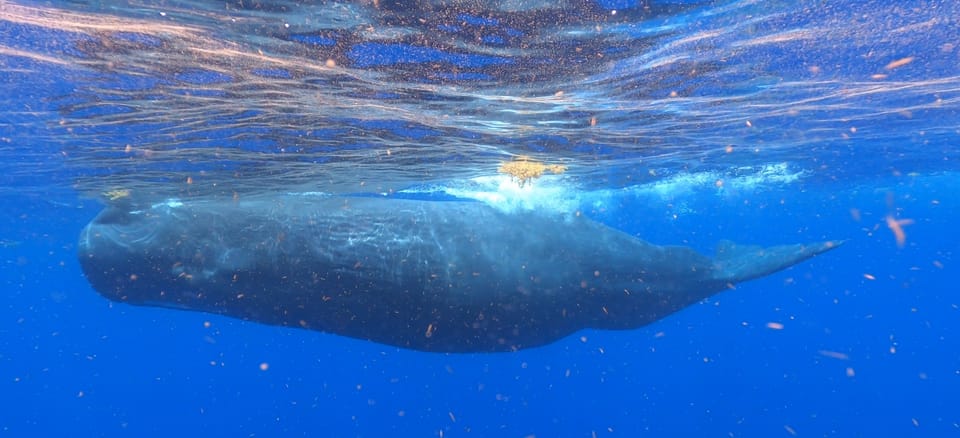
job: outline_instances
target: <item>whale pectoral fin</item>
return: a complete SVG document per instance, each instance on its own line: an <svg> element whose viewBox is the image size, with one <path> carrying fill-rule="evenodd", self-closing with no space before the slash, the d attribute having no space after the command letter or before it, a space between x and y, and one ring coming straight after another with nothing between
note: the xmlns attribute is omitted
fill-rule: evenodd
<svg viewBox="0 0 960 438"><path fill-rule="evenodd" d="M714 279L734 283L745 281L768 275L840 246L845 241L827 241L810 244L799 244L764 247L753 245L741 245L728 241L721 241L718 247L714 263Z"/></svg>

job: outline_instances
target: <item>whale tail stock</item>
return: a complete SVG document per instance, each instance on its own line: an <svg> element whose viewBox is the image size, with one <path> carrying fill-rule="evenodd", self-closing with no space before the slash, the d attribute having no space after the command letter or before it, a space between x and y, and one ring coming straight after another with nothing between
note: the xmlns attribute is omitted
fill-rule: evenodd
<svg viewBox="0 0 960 438"><path fill-rule="evenodd" d="M769 247L764 247L753 245L740 245L730 241L720 241L714 262L714 276L716 280L725 281L732 284L762 277L786 268L810 258L843 245L844 241L833 240L809 244L780 245Z"/></svg>

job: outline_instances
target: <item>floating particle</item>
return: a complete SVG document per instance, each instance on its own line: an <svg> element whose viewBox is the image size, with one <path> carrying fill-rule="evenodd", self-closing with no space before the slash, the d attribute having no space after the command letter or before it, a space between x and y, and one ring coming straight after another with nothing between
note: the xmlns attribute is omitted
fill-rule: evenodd
<svg viewBox="0 0 960 438"><path fill-rule="evenodd" d="M849 356L845 353L832 351L828 350L819 350L818 352L821 356L842 360L848 360Z"/></svg>
<svg viewBox="0 0 960 438"><path fill-rule="evenodd" d="M901 67L910 63L914 60L914 57L906 57L891 62L885 66L885 70L892 70Z"/></svg>
<svg viewBox="0 0 960 438"><path fill-rule="evenodd" d="M887 216L886 221L887 226L893 233L898 247L903 248L906 240L906 235L902 227L915 223L912 219L896 219L892 216Z"/></svg>

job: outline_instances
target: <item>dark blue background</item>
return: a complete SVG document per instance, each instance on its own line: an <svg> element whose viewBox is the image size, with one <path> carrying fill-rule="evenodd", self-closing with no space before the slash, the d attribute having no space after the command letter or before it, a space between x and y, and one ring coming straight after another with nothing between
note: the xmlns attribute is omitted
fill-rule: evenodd
<svg viewBox="0 0 960 438"><path fill-rule="evenodd" d="M547 347L512 354L450 355L411 352L325 334L257 325L209 315L110 303L90 289L79 270L74 254L77 231L97 212L96 204L18 196L2 198L4 237L23 244L0 249L5 300L0 317L0 393L5 401L0 426L11 435L138 435L381 436L385 434L542 436L687 435L783 436L793 429L800 436L940 436L957 432L960 356L957 349L956 232L953 223L959 200L954 176L892 178L854 189L824 186L779 192L702 194L688 199L689 207L706 213L671 217L670 209L652 199L627 198L611 213L598 218L661 244L686 241L705 249L721 238L767 242L790 242L832 238L850 239L843 248L772 276L748 283L646 328L621 332L586 331ZM892 212L917 222L907 227L907 246L898 249L883 219ZM821 351L842 353L848 360L823 355ZM765 327L768 322L783 323L782 331ZM849 210L858 209L862 219L855 222Z"/></svg>

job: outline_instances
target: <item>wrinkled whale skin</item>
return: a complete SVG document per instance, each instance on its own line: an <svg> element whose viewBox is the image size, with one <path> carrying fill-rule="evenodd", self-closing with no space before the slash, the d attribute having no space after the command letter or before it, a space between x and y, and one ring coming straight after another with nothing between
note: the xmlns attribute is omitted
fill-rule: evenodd
<svg viewBox="0 0 960 438"><path fill-rule="evenodd" d="M687 247L654 245L583 217L536 212L506 213L479 202L445 202L373 198L284 196L249 200L201 200L140 206L119 202L109 206L83 229L79 242L79 260L92 286L107 298L125 303L202 311L270 324L307 328L418 350L442 352L478 352L509 351L544 345L584 328L627 329L649 324L742 281L769 274L838 246L836 241L765 248L722 243L715 258L708 258Z"/></svg>

